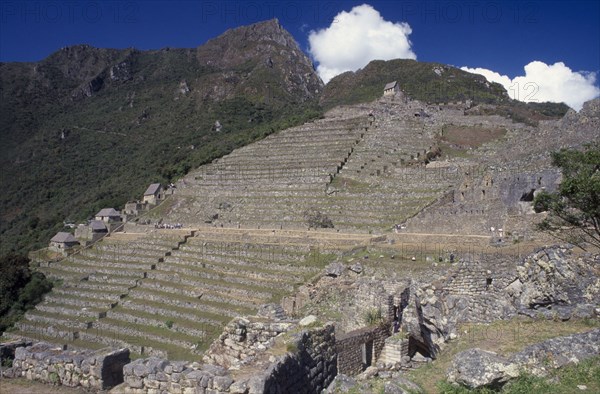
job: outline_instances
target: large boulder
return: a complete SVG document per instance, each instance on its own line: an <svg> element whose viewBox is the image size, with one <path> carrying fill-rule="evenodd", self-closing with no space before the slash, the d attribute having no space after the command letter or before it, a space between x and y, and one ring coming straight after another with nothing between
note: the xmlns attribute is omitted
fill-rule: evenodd
<svg viewBox="0 0 600 394"><path fill-rule="evenodd" d="M507 359L495 353L475 348L460 353L456 355L447 373L447 378L450 383L456 383L472 389L483 387L499 388L509 380L519 375L518 367Z"/></svg>
<svg viewBox="0 0 600 394"><path fill-rule="evenodd" d="M352 377L348 376L344 374L338 374L330 384L325 391L326 394L348 393L356 390L357 385L357 381Z"/></svg>
<svg viewBox="0 0 600 394"><path fill-rule="evenodd" d="M414 340L420 343L423 348L433 357L440 351L444 344L452 335L456 333L456 319L448 317L448 309L445 298L440 292L430 285L421 287L414 281L409 288L407 306L403 311L402 316L402 331L407 333Z"/></svg>
<svg viewBox="0 0 600 394"><path fill-rule="evenodd" d="M384 386L384 394L407 394L411 393L414 394L418 393L422 393L423 391L418 385L411 381L400 375L385 383Z"/></svg>
<svg viewBox="0 0 600 394"><path fill-rule="evenodd" d="M328 265L325 269L326 276L327 275L333 277L337 277L341 276L344 272L346 267L342 264L338 262L333 262Z"/></svg>
<svg viewBox="0 0 600 394"><path fill-rule="evenodd" d="M562 305L564 310L562 314L568 316L578 303L600 303L600 284L598 277L593 268L598 262L589 257L574 257L569 249L558 247L552 247L540 250L524 259L517 269L518 277L507 288L507 293L511 296L516 307L522 310L535 309L552 305Z"/></svg>

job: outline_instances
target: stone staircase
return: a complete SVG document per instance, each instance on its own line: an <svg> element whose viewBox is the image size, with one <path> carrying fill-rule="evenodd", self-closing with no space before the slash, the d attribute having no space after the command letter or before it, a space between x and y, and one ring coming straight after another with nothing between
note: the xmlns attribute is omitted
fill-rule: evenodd
<svg viewBox="0 0 600 394"><path fill-rule="evenodd" d="M408 356L408 339L399 339L394 337L390 337L385 340L385 344L383 349L378 360L386 364L394 364L401 361L403 356Z"/></svg>

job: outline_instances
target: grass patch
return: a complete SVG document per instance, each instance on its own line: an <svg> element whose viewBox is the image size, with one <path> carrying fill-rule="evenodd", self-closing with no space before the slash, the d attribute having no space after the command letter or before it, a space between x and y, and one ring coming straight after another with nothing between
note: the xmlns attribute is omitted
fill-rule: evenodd
<svg viewBox="0 0 600 394"><path fill-rule="evenodd" d="M330 185L337 188L347 191L359 192L371 190L374 187L364 182L359 181L345 176L335 176Z"/></svg>
<svg viewBox="0 0 600 394"><path fill-rule="evenodd" d="M465 148L476 148L486 143L503 137L508 131L502 127L494 127L492 128L480 126L467 126L445 125L442 129L441 140L453 145Z"/></svg>
<svg viewBox="0 0 600 394"><path fill-rule="evenodd" d="M370 309L365 312L363 318L364 322L368 325L374 325L383 322L383 316L381 308L373 308L375 309Z"/></svg>

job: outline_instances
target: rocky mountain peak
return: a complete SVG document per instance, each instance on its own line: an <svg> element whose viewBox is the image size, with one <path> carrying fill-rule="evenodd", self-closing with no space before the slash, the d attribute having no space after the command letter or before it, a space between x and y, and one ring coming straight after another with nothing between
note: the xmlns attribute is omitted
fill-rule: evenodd
<svg viewBox="0 0 600 394"><path fill-rule="evenodd" d="M284 94L295 96L301 95L303 100L315 98L323 88L323 83L314 70L314 66L308 56L304 54L291 34L275 19L261 22L228 30L219 36L208 41L203 45L197 48L197 56L199 63L213 68L234 71L238 73L236 77L242 85L250 85L251 90L259 86L263 86L270 81L279 80L283 81Z"/></svg>

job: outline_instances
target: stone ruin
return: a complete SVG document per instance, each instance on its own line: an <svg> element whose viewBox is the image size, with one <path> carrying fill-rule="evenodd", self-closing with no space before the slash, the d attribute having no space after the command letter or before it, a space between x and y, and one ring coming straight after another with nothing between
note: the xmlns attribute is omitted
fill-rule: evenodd
<svg viewBox="0 0 600 394"><path fill-rule="evenodd" d="M3 376L10 378L23 377L29 380L33 380L53 385L61 385L69 387L81 387L96 391L109 389L123 382L123 367L131 361L128 349L120 349L116 350L106 349L98 351L82 351L64 350L48 343L39 342L16 348L12 362L12 367L3 372Z"/></svg>
<svg viewBox="0 0 600 394"><path fill-rule="evenodd" d="M319 392L333 383L336 376L375 374L398 377L397 372L416 367L435 359L448 340L458 337L457 326L465 322L489 322L521 314L541 316L551 319L592 318L598 315L597 307L600 303L600 281L592 272L598 261L592 256L576 256L569 248L554 247L541 249L525 257L518 265L510 264L512 256L475 256L454 263L447 272L433 277L432 281L411 280L381 283L360 277L356 265L342 266L336 277L323 275L330 285L350 274L359 283L354 294L357 308L371 309L376 306L382 310L380 322L358 328L358 321L322 324L314 317L298 320L290 319L278 304L263 305L256 316L232 319L202 358L205 363L168 360L162 357L146 357L130 362L128 350L76 351L42 343L21 343L14 353L13 367L3 373L8 377L22 377L47 383L103 389L119 384L118 393L151 393L165 391L172 393L213 392L218 393L254 393ZM390 321L398 317L401 326L398 334L393 334Z"/></svg>
<svg viewBox="0 0 600 394"><path fill-rule="evenodd" d="M115 234L60 262L46 263L38 268L48 276L63 280L34 310L29 311L8 337L95 349L106 346L128 349L142 359L196 359L210 346L223 352L219 357L207 352L206 361L241 369L274 339L290 331L282 321L241 320L240 316L254 315L262 304L283 298L283 310L296 315L313 297L309 285L294 294L299 283L312 282L324 267L327 255L338 256L359 246L381 241L404 242L418 236L430 243L458 235L499 246L508 241L546 241L531 228L539 216L531 212L531 197L541 189L555 190L561 175L550 167L549 152L564 146L578 146L598 135L598 100L586 104L580 113L569 113L560 122L543 122L534 128L497 116L469 114L454 106L431 106L416 101L383 101L333 109L322 119L279 132L191 172L177 184L177 190L165 206L165 222L186 224L187 230L159 230L141 224L125 223L124 234ZM599 284L577 270L589 264L589 258L574 261L564 247L540 251L515 267L513 259L465 258L433 281L387 281L376 286L364 279L358 282L355 309L380 308L387 328L367 327L346 314L337 327L343 361L326 352L317 367L293 376L298 367L316 355L310 334L298 336L300 353L269 361L272 373L296 384L324 388L334 375L332 364L352 372L381 361L397 369L408 368L435 357L447 341L457 335L456 326L461 320L491 321L519 314L553 316L563 319L594 314ZM229 381L219 368L207 371L192 363L177 364L166 381L157 378L174 361L137 361L144 366L126 369L135 390L156 390L167 383L182 389L204 384L212 390L221 390ZM505 128L506 136L457 155L432 156L440 147L444 127L451 125L463 127ZM309 228L306 212L319 212L334 228ZM402 335L384 338L394 316L400 320ZM555 282L562 272L579 281L571 287ZM318 341L331 343L330 328L323 328ZM242 390L235 379L226 390ZM281 383L265 378L260 387ZM185 372L184 387L176 380Z"/></svg>

